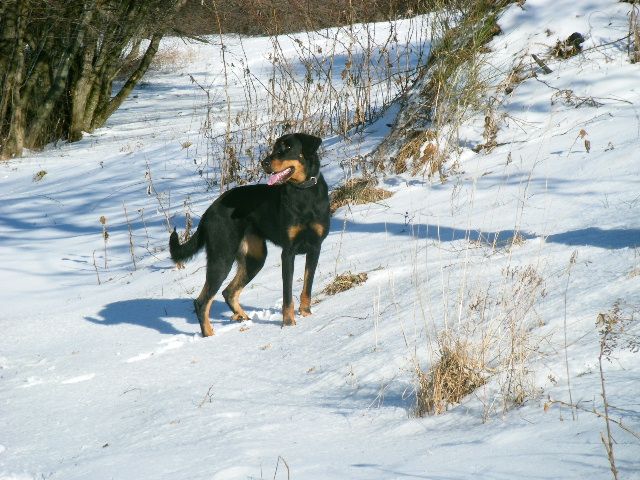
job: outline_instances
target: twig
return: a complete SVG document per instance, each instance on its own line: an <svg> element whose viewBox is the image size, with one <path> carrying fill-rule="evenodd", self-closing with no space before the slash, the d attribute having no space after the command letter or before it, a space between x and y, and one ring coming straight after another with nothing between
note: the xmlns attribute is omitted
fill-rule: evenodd
<svg viewBox="0 0 640 480"><path fill-rule="evenodd" d="M155 187L152 176L150 164L146 158L145 160L147 168L145 173L145 177L148 183L147 190L147 194L149 195L153 194L155 196L161 211L165 218L168 232L172 231L170 219L168 214L160 198L160 196Z"/></svg>
<svg viewBox="0 0 640 480"><path fill-rule="evenodd" d="M573 252L571 257L567 274L567 280L564 293L564 341L565 361L567 380L567 384L569 396L569 403L573 406L572 392L571 388L570 373L568 357L568 353L567 330L567 295L571 273L572 267L576 262L577 254L577 250ZM571 410L572 418L575 422L576 418L574 408L572 406Z"/></svg>
<svg viewBox="0 0 640 480"><path fill-rule="evenodd" d="M205 395L200 403L199 402L198 408L201 408L208 400L208 403L212 403L213 395L211 392L214 387L213 383L209 388Z"/></svg>
<svg viewBox="0 0 640 480"><path fill-rule="evenodd" d="M287 470L287 480L290 480L290 471L289 466L285 459L281 456L279 454L278 458L274 474L274 480L275 480L277 473L279 464L281 460L284 464Z"/></svg>
<svg viewBox="0 0 640 480"><path fill-rule="evenodd" d="M107 269L107 243L109 236L107 229L107 220L105 216L104 215L99 218L99 220L102 225L102 234L104 241L104 268Z"/></svg>
<svg viewBox="0 0 640 480"><path fill-rule="evenodd" d="M101 283L97 266L95 256L95 249L93 252L93 265L96 273L98 284L99 285L101 285Z"/></svg>
<svg viewBox="0 0 640 480"><path fill-rule="evenodd" d="M129 233L129 239L130 253L134 268L134 270L137 270L137 267L134 252L133 236L132 231L131 225L129 219L127 210L126 205L123 200L123 206L124 210L125 218L127 222Z"/></svg>
<svg viewBox="0 0 640 480"><path fill-rule="evenodd" d="M601 394L603 399L604 411L604 417L607 435L606 439L601 432L601 439L605 448L614 480L618 480L618 471L615 463L613 447L613 442L610 425L609 407L605 387L605 381L602 362L602 358L605 351L609 330L605 330L601 336L599 357L598 358L601 387Z"/></svg>
<svg viewBox="0 0 640 480"><path fill-rule="evenodd" d="M593 47L585 48L581 51L583 53L587 51L610 45L627 39L633 35L630 33L622 37L615 40L597 45L591 46Z"/></svg>
<svg viewBox="0 0 640 480"><path fill-rule="evenodd" d="M549 74L553 72L537 55L533 54L531 54L531 55L534 60L542 69L545 74Z"/></svg>
<svg viewBox="0 0 640 480"><path fill-rule="evenodd" d="M578 410L593 414L594 415L599 418L605 418L605 414L598 411L594 408L590 409L580 406L582 405L576 404L570 405L570 403L559 400L551 400L547 403L550 405L556 404L574 408ZM631 429L622 423L622 421L611 418L609 418L609 421L614 423L623 430L636 438L640 441L640 434Z"/></svg>

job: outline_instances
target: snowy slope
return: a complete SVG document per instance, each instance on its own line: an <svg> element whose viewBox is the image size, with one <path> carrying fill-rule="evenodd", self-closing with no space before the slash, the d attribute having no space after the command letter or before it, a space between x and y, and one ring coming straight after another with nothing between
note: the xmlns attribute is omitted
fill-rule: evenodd
<svg viewBox="0 0 640 480"><path fill-rule="evenodd" d="M183 227L185 209L200 215L217 194L199 173L204 155L201 134L206 98L187 74L213 89L222 85L216 45L182 45L191 61L178 71L152 74L104 128L74 144L61 144L0 165L0 263L2 267L0 361L0 479L321 479L605 478L611 474L600 436L605 422L586 411L573 420L569 408L543 405L550 398L568 402L566 351L572 399L587 409L601 408L596 317L621 298L625 314L637 314L640 307L640 169L637 152L640 139L640 70L627 60L626 41L629 5L611 0L528 0L523 8L513 5L499 20L503 33L494 39L485 59L488 77L505 76L519 57L539 76L525 79L509 96L500 91L498 147L487 155L464 148L457 172L445 184L407 176L386 176L381 185L395 193L380 203L341 208L334 216L316 276L314 316L299 320L297 327L281 329L281 284L278 249L272 246L265 267L240 298L252 321L231 325L226 304L215 302L210 315L217 335L203 340L191 306L204 280L204 256L195 257L184 270L175 270L167 255L168 223ZM426 367L434 360L432 338L446 325L464 325L469 299L481 291L494 298L516 292L508 273L531 267L545 287L528 314L533 320L530 374L535 393L522 406L504 411L495 394L494 381L442 416L413 417L415 360ZM638 354L616 350L614 362L605 362L607 393L615 416L635 432L640 431L640 367ZM351 140L325 139L323 157L327 177L333 186L345 179L341 161L370 151L383 139L392 112ZM586 35L585 53L566 60L549 60L552 73L544 76L528 54L545 55L547 49L576 30ZM640 478L640 440L614 426L616 462L622 479ZM368 272L367 283L331 298L320 293L337 272ZM461 128L464 146L482 142L483 115L477 115ZM245 39L244 49L254 53L256 73L269 46L268 39ZM297 258L294 292L300 292L303 258ZM517 231L524 241L510 247L500 240L512 237ZM105 260L101 215L109 232ZM130 258L130 228L136 268ZM593 99L576 107L575 97ZM40 182L33 178L38 171L47 171Z"/></svg>

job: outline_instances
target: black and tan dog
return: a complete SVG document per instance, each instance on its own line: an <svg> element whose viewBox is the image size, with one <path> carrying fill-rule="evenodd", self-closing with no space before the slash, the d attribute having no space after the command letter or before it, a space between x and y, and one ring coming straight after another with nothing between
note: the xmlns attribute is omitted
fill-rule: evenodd
<svg viewBox="0 0 640 480"><path fill-rule="evenodd" d="M206 281L198 298L194 300L195 309L204 337L215 334L208 317L214 296L236 261L238 272L221 294L233 312L233 320L244 320L249 318L238 302L241 291L263 267L267 255L266 240L282 247L283 325L296 325L292 292L295 254L306 254L306 259L303 288L300 298L299 312L303 317L311 314L310 305L312 285L322 243L328 233L330 219L329 210L328 187L320 172L320 163L317 151L322 139L307 134L297 133L282 136L275 142L272 153L262 161L263 168L270 175L268 183L234 188L221 195L204 213L196 231L186 243L181 245L175 229L170 238L170 254L174 262L184 262L205 246L207 257Z"/></svg>

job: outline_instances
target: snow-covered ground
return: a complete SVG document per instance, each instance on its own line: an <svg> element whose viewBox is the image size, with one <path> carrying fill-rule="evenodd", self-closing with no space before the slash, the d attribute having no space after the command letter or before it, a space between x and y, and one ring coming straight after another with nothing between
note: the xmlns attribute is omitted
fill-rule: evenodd
<svg viewBox="0 0 640 480"><path fill-rule="evenodd" d="M512 5L499 20L503 33L492 41L485 71L507 73L518 58L539 76L522 81L508 96L500 92L498 147L487 155L464 148L457 172L444 183L406 176L386 176L380 184L395 195L379 203L342 208L334 215L316 276L314 316L299 319L297 327L281 329L281 284L278 249L272 246L266 265L240 298L252 321L232 325L226 304L215 302L210 315L217 335L203 340L191 305L204 280L202 255L176 271L168 257L168 222L183 228L185 211L201 214L217 194L201 175L205 94L188 75L214 90L222 84L216 45L184 45L189 61L177 71L152 74L105 127L75 144L60 144L0 165L0 302L0 479L401 479L494 479L605 478L612 474L600 437L605 422L593 414L547 404L548 400L570 400L588 410L602 410L596 317L620 301L623 316L637 315L640 308L640 69L627 60L628 4L608 0L528 0L523 7ZM414 417L414 361L426 368L434 358L430 341L443 327L464 326L472 298L482 292L494 300L512 295L516 312L523 297L513 279L526 269L543 283L532 308L521 310L532 321L529 372L534 389L522 406L503 410L493 381L441 416ZM613 417L635 432L640 431L640 356L620 347L604 365L607 394ZM378 122L348 141L326 137L323 154L324 171L333 187L344 180L344 159L371 151L384 137L394 109ZM640 440L613 424L614 452L621 479L640 479ZM568 60L548 60L552 73L544 75L531 59L575 31L586 35L585 52ZM333 297L319 293L337 272L368 272L367 283ZM268 39L244 39L256 75L270 45ZM463 143L471 147L482 141L482 114L462 126ZM295 293L301 289L302 256L296 260ZM517 231L523 241L503 243ZM101 216L109 236L105 246ZM628 333L638 338L637 322Z"/></svg>

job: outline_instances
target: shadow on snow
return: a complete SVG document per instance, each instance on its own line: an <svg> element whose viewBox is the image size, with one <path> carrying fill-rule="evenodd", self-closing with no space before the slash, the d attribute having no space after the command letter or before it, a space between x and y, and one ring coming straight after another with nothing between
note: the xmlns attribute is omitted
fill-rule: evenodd
<svg viewBox="0 0 640 480"><path fill-rule="evenodd" d="M361 223L348 220L346 224L346 231L358 233L385 233L393 235L408 236L420 239L430 239L442 242L450 242L462 240L475 241L492 244L494 241L499 244L510 240L517 233L526 240L542 237L537 234L524 231L517 232L513 230L493 231L483 231L475 229L468 230L430 224L426 224L387 222ZM616 249L640 247L640 229L604 229L597 227L586 228L551 234L544 240L548 243L554 243L572 246L590 246L607 249ZM344 221L338 218L333 218L331 228L333 232L341 232L344 227Z"/></svg>
<svg viewBox="0 0 640 480"><path fill-rule="evenodd" d="M150 299L146 298L118 301L105 305L95 317L85 317L86 320L92 323L107 326L127 324L135 325L155 330L162 334L179 334L190 335L201 332L193 307L193 300L187 298L173 299ZM224 302L215 301L211 307L210 318L214 329L230 323L230 310ZM180 330L174 324L171 319L186 319L188 323L194 325L194 329ZM280 325L281 321L252 318L253 323ZM243 306L249 312L260 309L249 306Z"/></svg>

